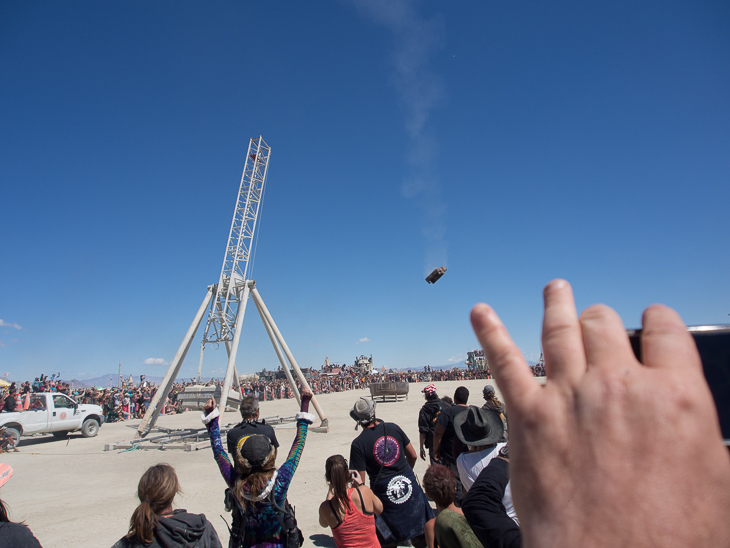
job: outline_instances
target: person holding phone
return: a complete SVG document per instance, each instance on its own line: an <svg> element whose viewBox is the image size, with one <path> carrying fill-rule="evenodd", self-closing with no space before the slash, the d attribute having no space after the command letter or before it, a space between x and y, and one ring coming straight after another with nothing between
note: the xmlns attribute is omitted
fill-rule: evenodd
<svg viewBox="0 0 730 548"><path fill-rule="evenodd" d="M348 475L348 464L342 455L333 455L327 459L325 467L325 475L329 488L326 499L319 507L319 522L322 527L330 527L336 544L338 548L381 548L377 537L374 516L382 513L383 505L379 498L365 485L358 472L353 470ZM348 482L353 486L348 489Z"/></svg>
<svg viewBox="0 0 730 548"><path fill-rule="evenodd" d="M397 424L385 422L375 417L375 401L360 397L349 414L363 430L351 443L349 467L363 477L367 471L370 482L370 487L383 504L383 511L376 521L380 545L388 545L412 540L413 544L425 543L424 532L425 523L435 516L412 470L417 461L416 451L404 431Z"/></svg>
<svg viewBox="0 0 730 548"><path fill-rule="evenodd" d="M494 310L485 304L476 304L471 313L471 322L504 397L510 419L510 476L515 508L519 517L523 542L533 548L560 546L564 548L629 546L633 548L674 547L711 548L730 545L730 459L721 434L718 417L695 344L677 312L658 304L645 309L641 338L642 362L636 360L620 316L606 305L592 305L578 317L571 286L564 280L554 280L544 288L543 343L547 381L543 387L537 384L523 356Z"/></svg>

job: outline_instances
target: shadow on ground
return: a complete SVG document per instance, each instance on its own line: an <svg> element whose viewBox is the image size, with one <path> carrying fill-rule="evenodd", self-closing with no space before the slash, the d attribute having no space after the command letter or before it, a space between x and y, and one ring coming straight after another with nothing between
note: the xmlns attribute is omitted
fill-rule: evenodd
<svg viewBox="0 0 730 548"><path fill-rule="evenodd" d="M336 546L334 539L331 536L323 534L313 534L315 535L310 535L309 539L315 546L320 547L335 548Z"/></svg>
<svg viewBox="0 0 730 548"><path fill-rule="evenodd" d="M73 439L82 437L81 432L75 432L61 438L57 438L50 434L44 435L37 435L30 437L21 437L18 446L19 448L32 446L55 442L66 443L69 438Z"/></svg>

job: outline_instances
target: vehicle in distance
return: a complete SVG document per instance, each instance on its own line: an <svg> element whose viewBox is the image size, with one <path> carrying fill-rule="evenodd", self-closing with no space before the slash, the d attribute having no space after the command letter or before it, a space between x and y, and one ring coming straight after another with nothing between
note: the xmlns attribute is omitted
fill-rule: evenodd
<svg viewBox="0 0 730 548"><path fill-rule="evenodd" d="M13 438L15 445L22 435L41 433L51 433L58 438L65 438L69 432L80 430L84 437L91 437L96 436L101 425L104 421L104 415L101 406L90 404L80 404L64 394L60 393L37 393L31 395L29 409L17 412L0 412L0 426L6 426L6 432Z"/></svg>

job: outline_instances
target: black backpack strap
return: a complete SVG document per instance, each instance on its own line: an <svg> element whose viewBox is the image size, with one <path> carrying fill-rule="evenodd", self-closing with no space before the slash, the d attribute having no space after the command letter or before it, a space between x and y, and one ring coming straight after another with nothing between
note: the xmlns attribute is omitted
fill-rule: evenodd
<svg viewBox="0 0 730 548"><path fill-rule="evenodd" d="M283 543L286 548L294 548L301 547L303 543L303 536L297 525L294 509L290 506L285 498L282 506L278 505L275 499L273 488L269 496L269 501L276 510L277 519L280 525L282 532L282 537Z"/></svg>
<svg viewBox="0 0 730 548"><path fill-rule="evenodd" d="M384 443L383 447L384 451L384 461L385 461L387 457L388 446L387 441L387 437L385 425L385 421L382 422L383 426ZM381 475L384 467L384 463L382 463L375 481L370 485L374 485L378 482Z"/></svg>
<svg viewBox="0 0 730 548"><path fill-rule="evenodd" d="M230 539L229 544L229 548L238 548L242 546L244 537L247 518L247 513L232 489L228 488L225 492L225 504L226 508L231 510L233 514L232 527L229 527Z"/></svg>

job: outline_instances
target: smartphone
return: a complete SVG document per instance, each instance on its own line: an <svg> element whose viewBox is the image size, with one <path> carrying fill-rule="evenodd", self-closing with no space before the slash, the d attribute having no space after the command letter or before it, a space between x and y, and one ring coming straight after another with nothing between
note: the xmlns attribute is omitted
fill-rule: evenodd
<svg viewBox="0 0 730 548"><path fill-rule="evenodd" d="M700 355L705 376L713 396L719 418L723 438L726 445L730 446L730 325L705 325L701 326L691 326L687 329L692 335ZM642 364L641 346L640 341L641 329L627 329L633 351L637 358Z"/></svg>

